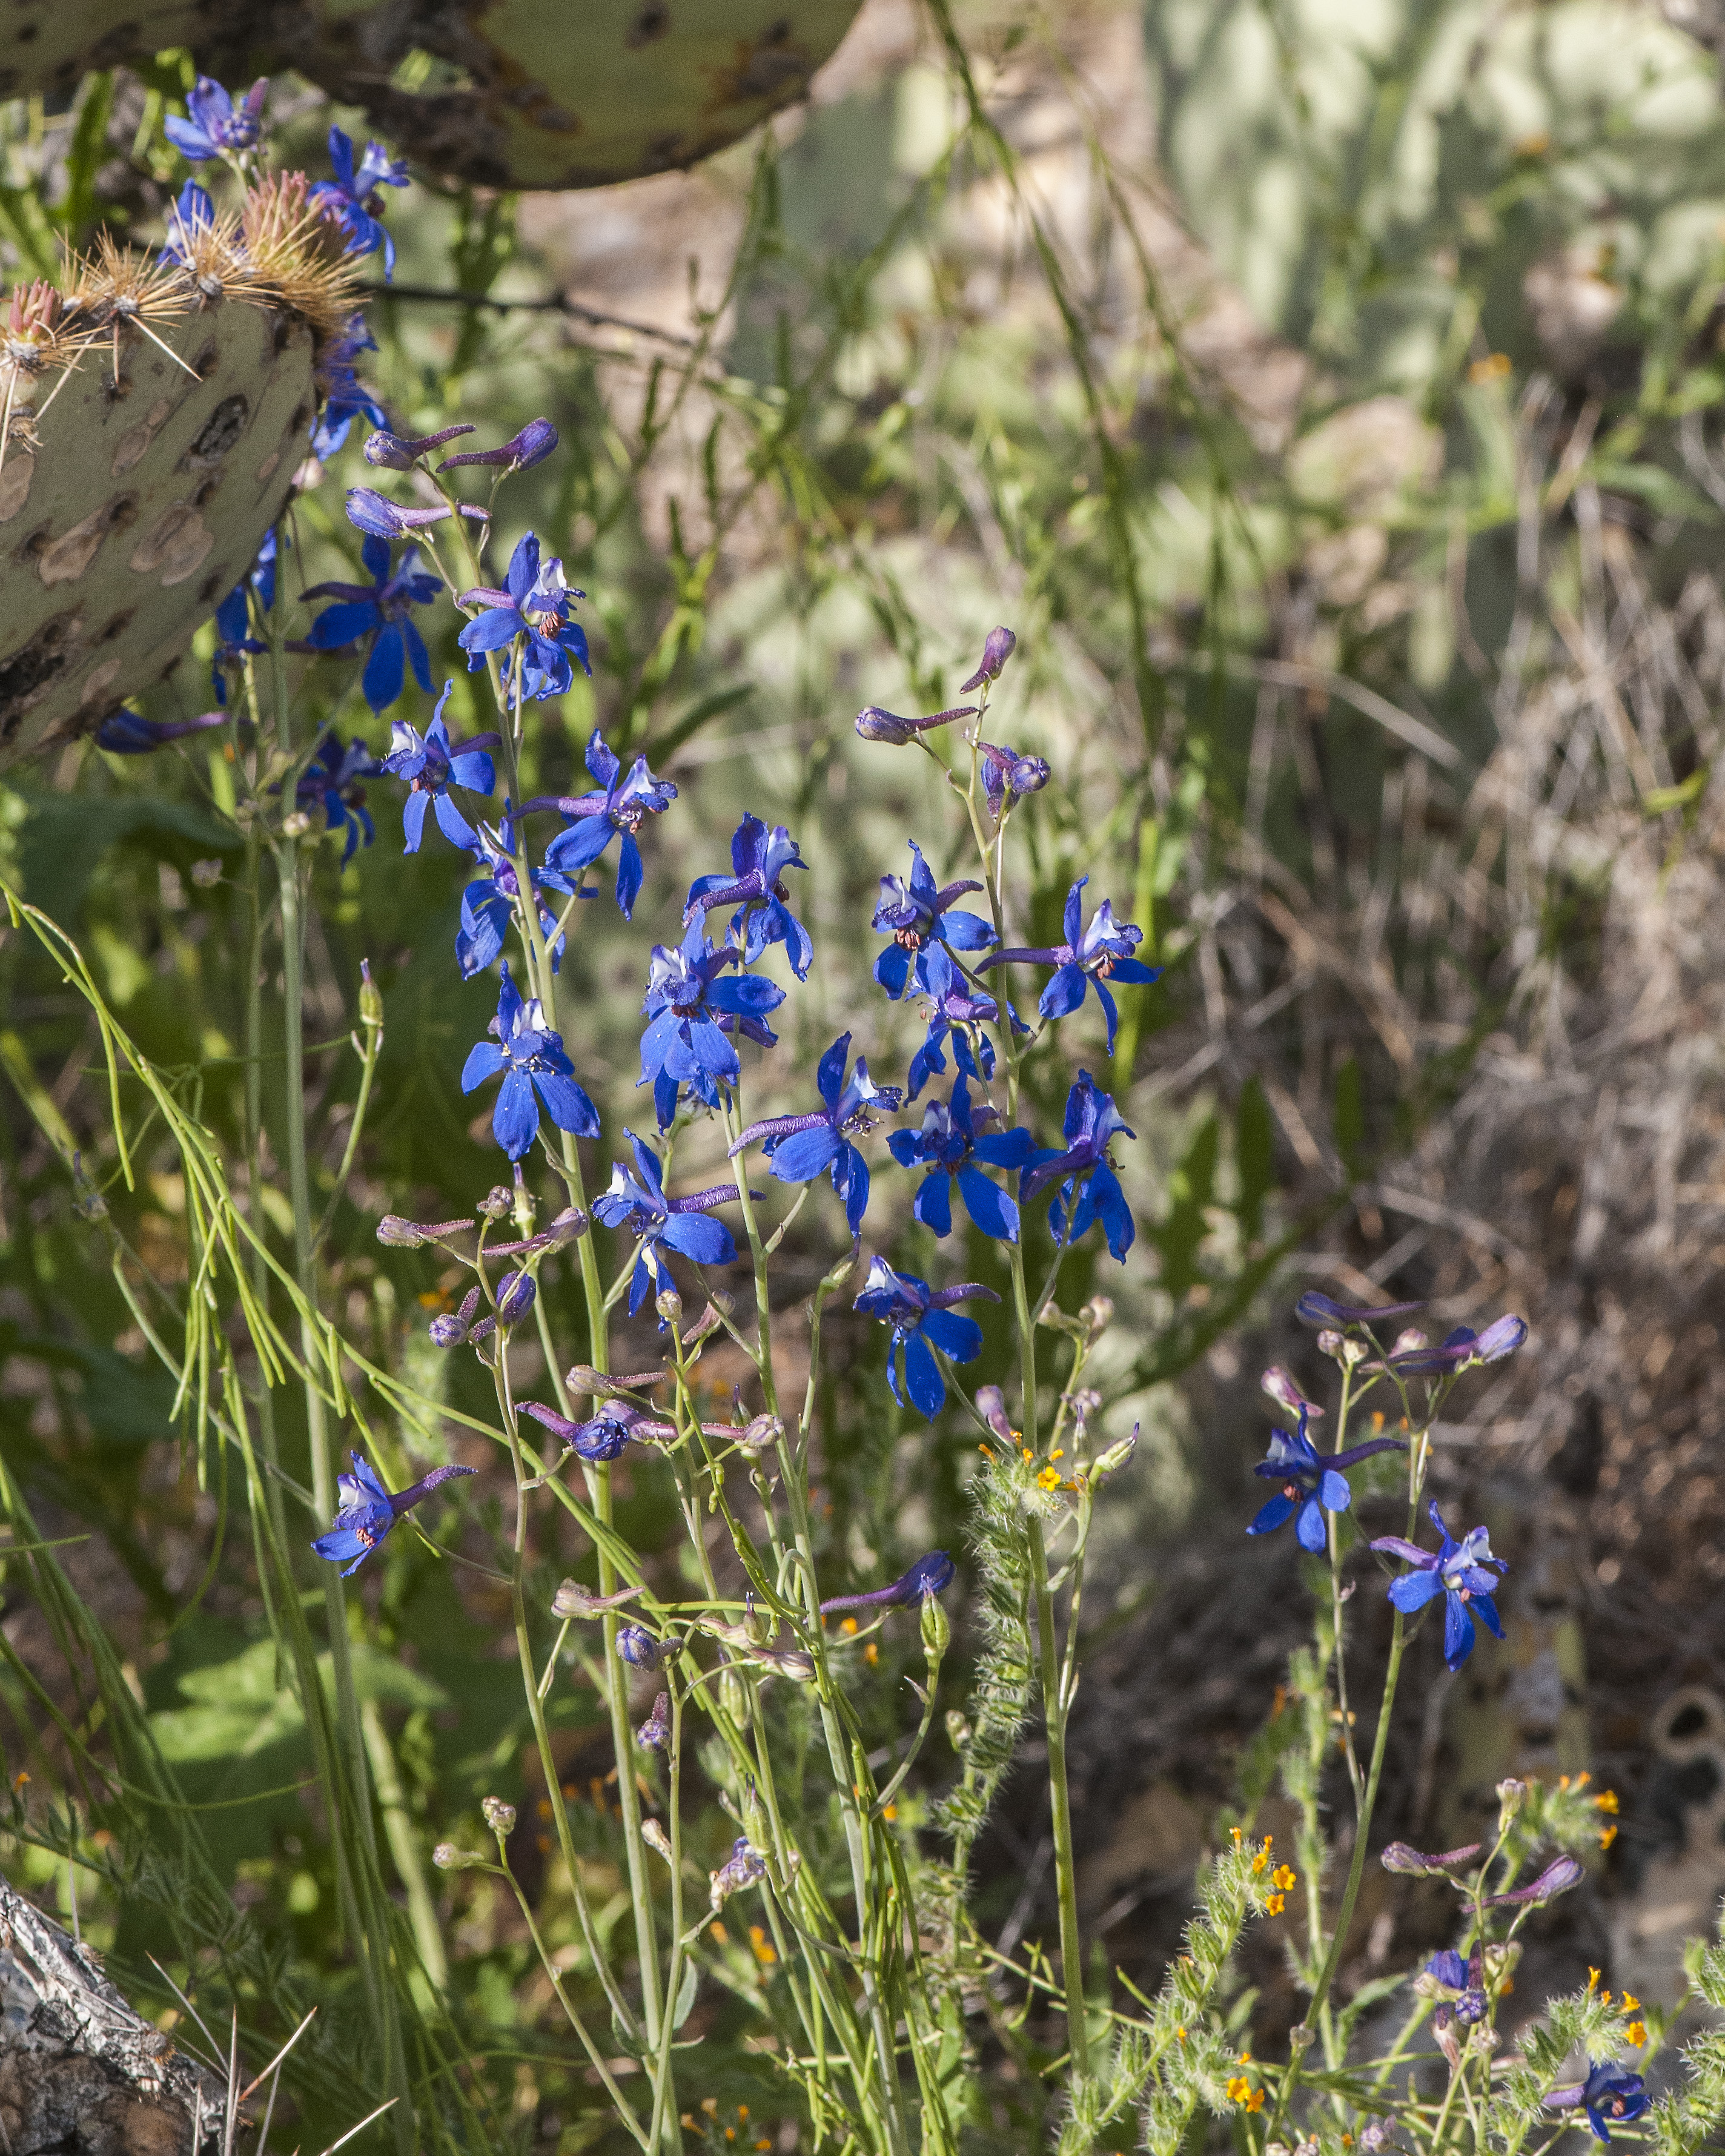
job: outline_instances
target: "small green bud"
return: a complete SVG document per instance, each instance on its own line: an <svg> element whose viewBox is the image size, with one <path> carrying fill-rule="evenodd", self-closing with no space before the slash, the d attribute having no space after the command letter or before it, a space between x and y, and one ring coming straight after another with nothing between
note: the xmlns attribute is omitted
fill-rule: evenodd
<svg viewBox="0 0 1725 2156"><path fill-rule="evenodd" d="M1504 1834L1522 1810L1529 1793L1528 1784L1511 1777L1500 1783L1497 1790L1500 1801L1498 1830L1500 1835Z"/></svg>
<svg viewBox="0 0 1725 2156"><path fill-rule="evenodd" d="M487 1824L500 1840L505 1840L515 1830L517 1816L516 1807L489 1795L482 1800L481 1811Z"/></svg>
<svg viewBox="0 0 1725 2156"><path fill-rule="evenodd" d="M433 1852L432 1860L434 1866L441 1871L460 1871L484 1864L488 1860L476 1853L465 1851L451 1843L445 1842L437 1845Z"/></svg>
<svg viewBox="0 0 1725 2156"><path fill-rule="evenodd" d="M1089 1471L1090 1480L1098 1481L1128 1466L1134 1455L1140 1434L1140 1424L1135 1423L1130 1434L1108 1447L1094 1460Z"/></svg>
<svg viewBox="0 0 1725 2156"><path fill-rule="evenodd" d="M950 1644L952 1634L950 1621L938 1596L932 1593L925 1593L922 1598L921 1628L926 1657L932 1669L939 1662Z"/></svg>
<svg viewBox="0 0 1725 2156"><path fill-rule="evenodd" d="M675 1325L680 1322L683 1313L683 1303L680 1294L672 1287L666 1287L655 1298L655 1309L660 1318L669 1324Z"/></svg>
<svg viewBox="0 0 1725 2156"><path fill-rule="evenodd" d="M362 979L359 997L359 1010L362 1024L381 1031L383 1023L383 1003L382 994L372 978L368 960L362 960L361 969Z"/></svg>
<svg viewBox="0 0 1725 2156"><path fill-rule="evenodd" d="M959 1710L948 1710L945 1717L945 1727L948 1740L955 1752L962 1752L969 1742L972 1732L968 1719Z"/></svg>

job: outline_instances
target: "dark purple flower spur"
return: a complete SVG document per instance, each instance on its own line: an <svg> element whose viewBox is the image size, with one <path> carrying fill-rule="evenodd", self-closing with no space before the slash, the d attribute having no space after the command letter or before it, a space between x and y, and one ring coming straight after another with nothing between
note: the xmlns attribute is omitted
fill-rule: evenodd
<svg viewBox="0 0 1725 2156"><path fill-rule="evenodd" d="M388 1493L362 1456L357 1450L351 1455L354 1473L338 1476L340 1506L331 1529L311 1543L316 1553L332 1562L352 1561L345 1564L342 1577L350 1576L384 1540L398 1518L447 1480L476 1473L474 1468L455 1465L439 1466L400 1492Z"/></svg>
<svg viewBox="0 0 1725 2156"><path fill-rule="evenodd" d="M914 1607L920 1604L925 1596L942 1594L955 1577L956 1563L946 1552L936 1551L925 1555L890 1586L870 1592L832 1598L819 1604L822 1614L847 1610L891 1607Z"/></svg>

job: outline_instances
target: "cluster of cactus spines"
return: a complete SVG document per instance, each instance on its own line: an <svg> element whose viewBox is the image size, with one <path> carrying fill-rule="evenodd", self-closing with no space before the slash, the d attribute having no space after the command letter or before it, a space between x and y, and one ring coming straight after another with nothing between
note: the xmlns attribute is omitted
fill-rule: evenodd
<svg viewBox="0 0 1725 2156"><path fill-rule="evenodd" d="M215 604L242 578L286 503L319 407L318 355L353 302L340 231L308 204L301 175L273 177L249 192L239 213L199 227L188 236L184 264L123 249L103 236L91 256L71 264L65 291L40 283L18 287L0 304L0 767L91 729L172 666Z"/></svg>
<svg viewBox="0 0 1725 2156"><path fill-rule="evenodd" d="M727 146L806 92L812 73L834 52L859 9L857 0L584 0L578 36L548 37L543 11L433 0L60 0L60 5L25 8L32 38L0 33L0 97L72 90L82 74L189 44L204 71L224 80L295 68L344 104L356 105L414 162L454 178L501 187L562 189L603 185L691 164ZM398 64L417 51L460 70L462 84L408 90L393 81ZM0 21L21 11L0 0Z"/></svg>

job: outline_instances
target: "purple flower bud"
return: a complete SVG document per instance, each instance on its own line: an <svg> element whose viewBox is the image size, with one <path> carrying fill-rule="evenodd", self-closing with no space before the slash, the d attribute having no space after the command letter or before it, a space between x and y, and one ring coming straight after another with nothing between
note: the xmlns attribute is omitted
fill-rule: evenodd
<svg viewBox="0 0 1725 2156"><path fill-rule="evenodd" d="M916 736L959 719L975 715L975 706L957 707L919 718L906 718L876 706L865 707L856 720L856 731L862 738L893 745L904 745Z"/></svg>
<svg viewBox="0 0 1725 2156"><path fill-rule="evenodd" d="M515 470L526 470L543 460L558 446L557 431L549 420L542 418L531 421L512 439L491 451L461 453L444 460L440 470L463 465L506 465Z"/></svg>
<svg viewBox="0 0 1725 2156"><path fill-rule="evenodd" d="M429 1331L434 1344L449 1350L466 1344L473 1336L473 1322L480 1300L480 1290L475 1287L468 1292L456 1312L443 1314L433 1319Z"/></svg>
<svg viewBox="0 0 1725 2156"><path fill-rule="evenodd" d="M1565 1853L1553 1859L1529 1886L1503 1893L1484 1897L1481 1906L1486 1908L1512 1906L1542 1906L1579 1883L1584 1875L1583 1867L1576 1858Z"/></svg>
<svg viewBox="0 0 1725 2156"><path fill-rule="evenodd" d="M630 1666L647 1671L657 1671L665 1661L666 1650L663 1644L643 1627L630 1623L619 1626L616 1637L616 1650L619 1658Z"/></svg>
<svg viewBox="0 0 1725 2156"><path fill-rule="evenodd" d="M998 1385L987 1385L978 1389L975 1397L975 1403L978 1414L1003 1444L1011 1445L1016 1441L1006 1410L1004 1391Z"/></svg>
<svg viewBox="0 0 1725 2156"><path fill-rule="evenodd" d="M524 1270L505 1273L500 1280L497 1294L497 1312L499 1322L514 1325L526 1317L533 1307L536 1294L536 1282L532 1275Z"/></svg>
<svg viewBox="0 0 1725 2156"><path fill-rule="evenodd" d="M1271 1367L1264 1373L1260 1381L1261 1390L1270 1398L1296 1416L1303 1414L1307 1417L1322 1417L1326 1412L1322 1407L1305 1399L1287 1370L1280 1365Z"/></svg>
<svg viewBox="0 0 1725 2156"><path fill-rule="evenodd" d="M1046 761L1040 757L1022 755L1010 748L980 741L978 744L985 793L997 810L1007 795L1023 796L1040 790L1047 784L1051 771Z"/></svg>
<svg viewBox="0 0 1725 2156"><path fill-rule="evenodd" d="M494 1221L502 1219L513 1209L513 1194L508 1187L499 1184L494 1186L479 1203L476 1210L482 1217Z"/></svg>
<svg viewBox="0 0 1725 2156"><path fill-rule="evenodd" d="M1015 649L1017 639L1009 628L998 626L988 633L981 660L977 670L961 686L961 693L972 693L985 682L997 680Z"/></svg>
<svg viewBox="0 0 1725 2156"><path fill-rule="evenodd" d="M431 1224L418 1224L392 1214L381 1218L376 1231L377 1241L392 1247L416 1248L445 1239L451 1235L475 1225L472 1217Z"/></svg>
<svg viewBox="0 0 1725 2156"><path fill-rule="evenodd" d="M1414 1314L1426 1306L1423 1301L1415 1301L1377 1306L1344 1306L1317 1291L1307 1291L1297 1301L1294 1313L1298 1322L1317 1327L1345 1327L1358 1325L1376 1325L1394 1318Z"/></svg>
<svg viewBox="0 0 1725 2156"><path fill-rule="evenodd" d="M1481 1845L1478 1842L1436 1855L1425 1854L1400 1841L1388 1844L1379 1859L1385 1870L1404 1876L1443 1876L1446 1870L1468 1861L1478 1855Z"/></svg>
<svg viewBox="0 0 1725 2156"><path fill-rule="evenodd" d="M1429 1344L1429 1336L1418 1327L1409 1327L1399 1334L1390 1350L1392 1358L1403 1355L1414 1353Z"/></svg>
<svg viewBox="0 0 1725 2156"><path fill-rule="evenodd" d="M399 470L409 470L424 453L454 438L476 431L471 424L459 424L424 438L403 438L382 429L371 434L363 445L362 456L370 465Z"/></svg>
<svg viewBox="0 0 1725 2156"><path fill-rule="evenodd" d="M369 536L393 538L445 520L454 512L445 504L413 509L393 502L373 489L352 487L346 494L346 511L351 523ZM489 521L489 512L473 505L461 504L459 513L479 521Z"/></svg>
<svg viewBox="0 0 1725 2156"><path fill-rule="evenodd" d="M663 1751L668 1748L670 1734L670 1701L669 1692L660 1692L656 1697L651 1717L639 1726L636 1732L636 1741L642 1748Z"/></svg>

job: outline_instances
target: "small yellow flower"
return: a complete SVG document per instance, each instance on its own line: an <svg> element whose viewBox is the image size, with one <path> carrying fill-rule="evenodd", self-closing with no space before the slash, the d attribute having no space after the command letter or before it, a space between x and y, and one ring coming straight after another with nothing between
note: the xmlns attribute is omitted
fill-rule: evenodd
<svg viewBox="0 0 1725 2156"><path fill-rule="evenodd" d="M1238 1847L1241 1845L1243 1837L1242 1830L1237 1825L1230 1829L1234 1845Z"/></svg>
<svg viewBox="0 0 1725 2156"><path fill-rule="evenodd" d="M1481 386L1502 380L1512 372L1512 363L1507 356L1500 352L1495 352L1473 364L1469 369L1468 380L1476 386Z"/></svg>
<svg viewBox="0 0 1725 2156"><path fill-rule="evenodd" d="M865 1646L865 1661L869 1666L875 1666L878 1662L878 1645L875 1641L869 1641Z"/></svg>
<svg viewBox="0 0 1725 2156"><path fill-rule="evenodd" d="M1268 1867L1270 1861L1267 1850L1260 1851L1252 1859L1251 1870L1255 1875L1261 1875Z"/></svg>
<svg viewBox="0 0 1725 2156"><path fill-rule="evenodd" d="M1620 2010L1630 2015L1640 2011L1641 2002L1632 1994L1626 1991L1622 1994L1620 2003Z"/></svg>
<svg viewBox="0 0 1725 2156"><path fill-rule="evenodd" d="M1625 2032L1626 2041L1632 2047L1640 2048L1645 2044L1647 2033L1645 2022L1638 2019L1630 2022L1627 2026Z"/></svg>
<svg viewBox="0 0 1725 2156"><path fill-rule="evenodd" d="M716 2097L709 2097L701 2100L700 2107L710 2118L715 2117L718 2107Z"/></svg>
<svg viewBox="0 0 1725 2156"><path fill-rule="evenodd" d="M1595 1967L1589 1966L1586 1989L1589 1994L1595 1991L1599 1986L1601 1976L1601 1970Z"/></svg>
<svg viewBox="0 0 1725 2156"><path fill-rule="evenodd" d="M1266 1913L1271 1917L1281 1916L1286 1908L1286 1897L1284 1894L1279 1892L1271 1894L1267 1899L1266 1905Z"/></svg>
<svg viewBox="0 0 1725 2156"><path fill-rule="evenodd" d="M841 1620L840 1630L848 1636L854 1636L859 1630L858 1620L853 1616L847 1616Z"/></svg>
<svg viewBox="0 0 1725 2156"><path fill-rule="evenodd" d="M1188 2041L1188 2030L1184 2025L1177 2025L1174 2032L1178 2041L1183 2044Z"/></svg>
<svg viewBox="0 0 1725 2156"><path fill-rule="evenodd" d="M737 2107L737 2118L745 2120L750 2116L748 2106L740 2103Z"/></svg>
<svg viewBox="0 0 1725 2156"><path fill-rule="evenodd" d="M1617 1814L1620 1809L1619 1799L1615 1791L1606 1789L1592 1800L1597 1808L1609 1814Z"/></svg>
<svg viewBox="0 0 1725 2156"><path fill-rule="evenodd" d="M728 1933L722 1922L715 1920L710 1926L710 1933L713 1939L721 1945L728 1944Z"/></svg>
<svg viewBox="0 0 1725 2156"><path fill-rule="evenodd" d="M770 1966L776 1963L778 1958L776 1949L767 1936L763 1928L757 1924L747 1928L750 1943L757 1959L762 1966ZM742 2111L739 2115L747 2116L746 2111Z"/></svg>
<svg viewBox="0 0 1725 2156"><path fill-rule="evenodd" d="M1292 1868L1286 1865L1278 1866L1271 1876L1271 1883L1279 1892L1286 1893L1296 1885L1297 1876Z"/></svg>
<svg viewBox="0 0 1725 2156"><path fill-rule="evenodd" d="M1250 2096L1246 2098L1245 2107L1249 2112L1255 2112L1261 2109L1265 2102L1265 2091L1260 2088L1253 2091Z"/></svg>
<svg viewBox="0 0 1725 2156"><path fill-rule="evenodd" d="M1250 2085L1243 2075L1230 2077L1225 2087L1225 2095L1230 2102L1237 2104L1245 2104L1252 2093Z"/></svg>
<svg viewBox="0 0 1725 2156"><path fill-rule="evenodd" d="M1040 1471L1036 1477L1037 1485L1045 1491L1050 1491L1060 1486L1061 1478L1058 1469L1050 1464Z"/></svg>
<svg viewBox="0 0 1725 2156"><path fill-rule="evenodd" d="M1600 1849L1608 1850L1612 1845L1617 1836L1619 1830L1616 1823L1613 1822L1602 1830L1599 1838Z"/></svg>
<svg viewBox="0 0 1725 2156"><path fill-rule="evenodd" d="M890 1803L883 1808L882 1817L888 1823L896 1822L899 1816L899 1809L896 1804Z"/></svg>

